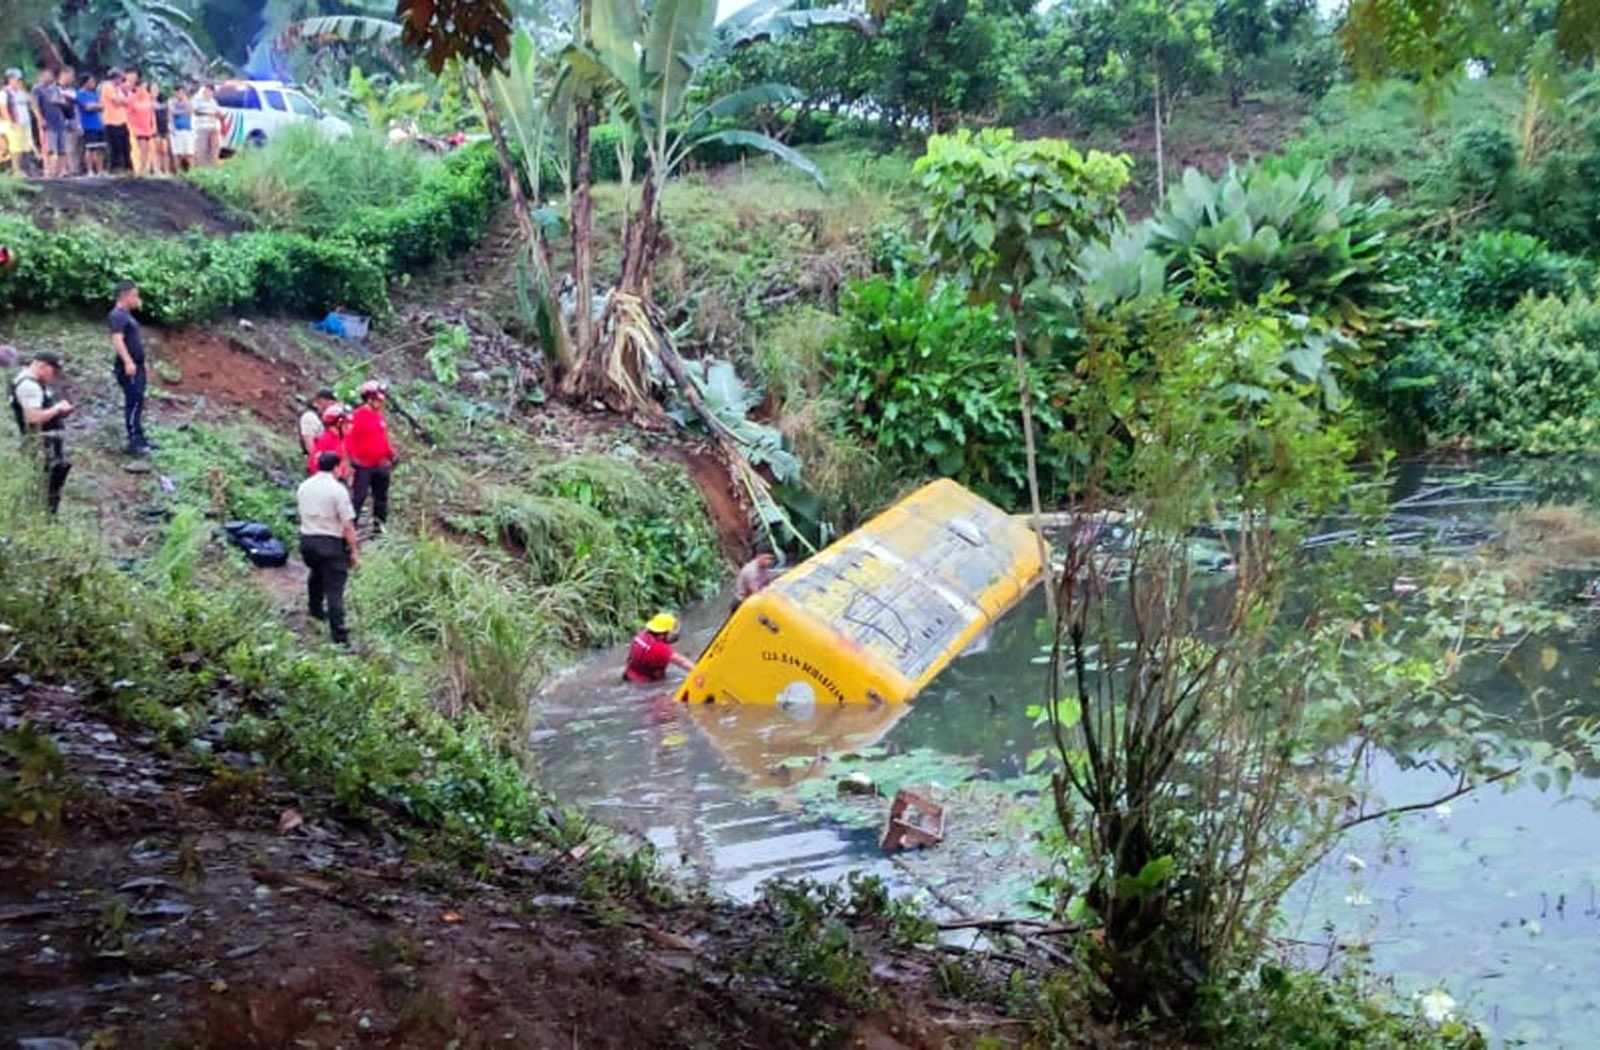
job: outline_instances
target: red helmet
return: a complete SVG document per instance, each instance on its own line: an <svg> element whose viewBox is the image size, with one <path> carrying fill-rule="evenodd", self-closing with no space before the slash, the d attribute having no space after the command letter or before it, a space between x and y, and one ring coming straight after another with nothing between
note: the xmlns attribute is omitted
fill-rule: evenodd
<svg viewBox="0 0 1600 1050"><path fill-rule="evenodd" d="M387 398L387 383L381 380L374 379L364 382L359 389L359 395L364 400L373 396Z"/></svg>
<svg viewBox="0 0 1600 1050"><path fill-rule="evenodd" d="M327 407L322 414L322 420L325 425L331 425L344 421L347 416L347 409L342 404L336 403Z"/></svg>

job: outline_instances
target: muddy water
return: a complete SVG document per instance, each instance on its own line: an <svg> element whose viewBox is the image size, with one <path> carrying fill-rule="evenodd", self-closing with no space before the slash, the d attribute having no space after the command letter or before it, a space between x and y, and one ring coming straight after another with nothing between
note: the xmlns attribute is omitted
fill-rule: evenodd
<svg viewBox="0 0 1600 1050"><path fill-rule="evenodd" d="M547 688L535 702L533 744L545 781L605 823L633 831L656 846L664 862L715 889L746 900L771 876L840 880L851 870L880 874L900 892L919 895L936 909L966 914L1015 910L1038 868L1025 841L1044 801L990 794L959 795L946 845L913 858L887 859L877 850L874 826L881 799L845 808L833 801L833 780L851 753L897 756L925 780L1001 785L1016 777L1039 740L1025 707L1039 698L1042 603L1034 596L959 660L900 718L832 726L793 722L777 712L683 711L659 691L620 682L622 648L600 654ZM1591 763L1566 796L1528 786L1487 790L1385 825L1360 828L1287 901L1282 933L1299 941L1366 945L1376 972L1393 974L1403 994L1443 989L1495 1037L1540 1047L1600 1047L1600 777ZM1469 534L1515 503L1549 501L1600 505L1600 459L1410 467L1400 494L1437 494L1404 508L1423 534ZM1573 702L1572 714L1600 714L1600 633L1592 630L1553 646L1476 673L1471 688L1515 730L1559 699ZM1369 771L1381 795L1393 805L1432 798L1450 782L1446 771L1399 767L1380 757ZM684 647L692 653L708 641L727 605L718 599L687 618Z"/></svg>

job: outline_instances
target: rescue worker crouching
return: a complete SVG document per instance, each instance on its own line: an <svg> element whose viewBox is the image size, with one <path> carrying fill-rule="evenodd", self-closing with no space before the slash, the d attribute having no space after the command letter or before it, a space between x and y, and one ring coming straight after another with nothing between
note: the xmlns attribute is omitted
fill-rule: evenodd
<svg viewBox="0 0 1600 1050"><path fill-rule="evenodd" d="M687 671L693 667L693 662L675 650L674 643L679 639L678 622L674 615L663 612L654 616L636 636L631 644L622 676L629 682L645 683L664 680L668 667L675 665Z"/></svg>
<svg viewBox="0 0 1600 1050"><path fill-rule="evenodd" d="M11 403L15 420L23 439L24 453L41 456L47 510L52 515L57 513L63 488L72 466L65 453L63 435L66 418L74 409L70 402L57 397L52 387L62 374L62 360L54 353L44 352L36 355L12 382Z"/></svg>

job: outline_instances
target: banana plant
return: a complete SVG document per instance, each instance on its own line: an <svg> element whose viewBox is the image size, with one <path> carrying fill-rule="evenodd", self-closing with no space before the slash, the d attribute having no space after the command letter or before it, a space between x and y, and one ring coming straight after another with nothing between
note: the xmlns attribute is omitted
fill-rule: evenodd
<svg viewBox="0 0 1600 1050"><path fill-rule="evenodd" d="M717 142L765 150L821 182L821 173L807 158L771 137L743 129L716 127L718 120L738 116L756 107L799 101L800 91L773 83L731 93L689 112L688 104L696 78L719 49L716 0L667 0L647 7L638 0L594 0L589 39L576 41L562 51L563 87L600 99L643 146L645 167L632 229L628 233L621 286L632 294L647 294L658 244L660 195L665 185L697 147ZM779 22L776 2L757 5L756 13L741 11L719 40L725 48L756 38L751 32L775 32Z"/></svg>
<svg viewBox="0 0 1600 1050"><path fill-rule="evenodd" d="M716 0L663 0L647 5L638 0L593 0L588 25L559 55L560 75L552 105L566 113L586 105L606 111L626 130L622 138L640 142L644 166L637 199L628 210L618 291L634 297L648 297L661 244L660 200L666 184L698 147L717 142L763 150L823 183L820 171L803 155L766 134L739 128L718 127L719 122L763 105L780 105L801 100L800 91L773 83L737 91L689 110L696 78L721 48L793 28L799 23L782 19L782 0L769 0L735 16L719 37ZM617 346L589 345L564 386L569 396L625 402L613 407L635 409L624 390L607 378L615 373Z"/></svg>
<svg viewBox="0 0 1600 1050"><path fill-rule="evenodd" d="M210 61L189 32L194 20L187 11L165 0L69 0L61 4L42 42L56 53L50 57L86 68L102 68L119 62L165 73L191 72L209 68Z"/></svg>

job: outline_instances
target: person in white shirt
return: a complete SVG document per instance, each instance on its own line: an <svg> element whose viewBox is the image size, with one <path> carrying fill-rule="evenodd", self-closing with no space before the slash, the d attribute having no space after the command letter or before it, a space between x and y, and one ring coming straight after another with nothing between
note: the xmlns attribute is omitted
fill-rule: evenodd
<svg viewBox="0 0 1600 1050"><path fill-rule="evenodd" d="M220 148L221 112L210 84L201 82L190 102L195 148L195 164L199 167L208 167L217 163Z"/></svg>
<svg viewBox="0 0 1600 1050"><path fill-rule="evenodd" d="M313 452L316 441L324 429L323 417L329 408L339 403L333 391L327 388L321 388L310 399L310 407L300 417L298 427L303 454L309 457Z"/></svg>
<svg viewBox="0 0 1600 1050"><path fill-rule="evenodd" d="M355 512L348 489L333 475L340 463L339 454L324 451L317 457L318 472L300 485L297 491L301 555L310 572L308 580L309 615L314 619L325 619L335 644L348 645L349 637L345 621L344 592L349 573L359 566L359 550L354 526Z"/></svg>

